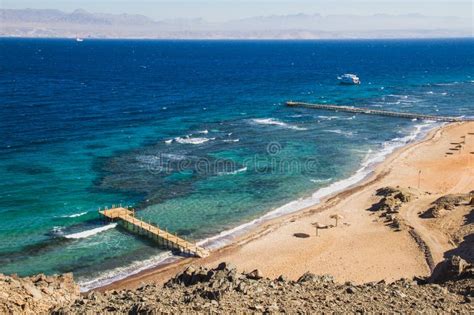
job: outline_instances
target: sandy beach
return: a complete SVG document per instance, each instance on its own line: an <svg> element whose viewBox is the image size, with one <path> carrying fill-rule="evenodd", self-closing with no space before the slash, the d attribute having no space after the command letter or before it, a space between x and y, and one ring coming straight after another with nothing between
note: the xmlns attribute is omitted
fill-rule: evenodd
<svg viewBox="0 0 474 315"><path fill-rule="evenodd" d="M457 213L454 218L448 217L443 224L435 224L418 216L428 209L433 201L447 194L468 193L474 190L474 122L450 124L432 131L421 141L407 145L391 154L385 161L378 165L372 174L359 184L324 200L319 204L290 215L269 221L227 246L214 252L206 259L183 259L177 263L145 271L96 290L100 291L121 288L134 288L149 282L163 282L189 264L215 266L218 262L225 261L232 263L241 271L250 271L257 268L267 277L273 278L282 274L293 280L308 270L316 274L332 274L338 282L350 281L357 283L382 280L391 281L404 277L428 276L435 265L443 260L446 252L453 250L457 246L452 238L453 232L462 222L462 213ZM399 230L394 229L380 213L368 210L381 199L375 192L385 186L399 187L410 192L413 198L401 206L398 215L406 227ZM334 215L342 216L335 227ZM316 234L315 222L323 226ZM415 239L414 234L423 241L424 247ZM432 263L427 258L427 251L432 258Z"/></svg>

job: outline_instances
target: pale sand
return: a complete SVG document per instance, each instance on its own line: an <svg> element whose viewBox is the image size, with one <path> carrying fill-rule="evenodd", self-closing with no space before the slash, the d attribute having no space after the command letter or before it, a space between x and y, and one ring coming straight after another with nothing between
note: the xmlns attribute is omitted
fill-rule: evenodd
<svg viewBox="0 0 474 315"><path fill-rule="evenodd" d="M396 232L385 224L378 214L366 210L381 198L375 196L376 189L386 186L410 187L417 194L418 198L402 207L400 215L413 227L430 249L435 263L441 262L443 254L454 247L447 234L440 230L430 228L429 224L418 217L418 212L426 210L431 202L443 195L450 193L466 193L474 189L474 136L467 133L474 133L474 122L452 124L431 132L425 140L405 147L395 152L376 168L373 174L361 184L327 199L320 204L291 215L268 222L231 245L215 252L207 259L186 259L176 264L144 272L100 289L133 288L148 282L162 282L190 263L197 265L213 266L222 261L231 262L242 271L250 271L257 268L267 277L273 278L282 274L291 279L295 279L307 271L319 274L332 274L337 281L365 282L382 280L391 281L404 277L429 275L430 271L423 253L407 230ZM338 227L320 230L319 236L315 236L315 229L310 223L315 222L328 225L335 222L329 215L338 213L344 217L339 223ZM449 151L452 142L459 142L463 140L460 136L466 136L466 143L461 151ZM311 236L307 238L296 238L294 233L305 233ZM420 188L418 191L419 170L421 170ZM455 152L447 156L446 152Z"/></svg>

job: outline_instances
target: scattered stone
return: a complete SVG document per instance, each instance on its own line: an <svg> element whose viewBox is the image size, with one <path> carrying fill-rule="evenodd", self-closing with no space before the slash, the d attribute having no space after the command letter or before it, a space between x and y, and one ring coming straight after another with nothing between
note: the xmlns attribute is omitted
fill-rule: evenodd
<svg viewBox="0 0 474 315"><path fill-rule="evenodd" d="M275 280L263 278L260 271L256 270L246 274L238 274L234 266L226 263L219 264L216 268L188 267L169 281L163 286L156 284L147 284L135 290L121 290L102 293L94 292L80 296L77 287L69 277L38 277L27 278L11 277L0 275L0 314L32 314L41 313L64 314L101 314L105 313L122 314L232 313L331 313L335 311L342 313L444 313L471 314L474 291L474 278L468 263L459 258L453 258L450 263L449 276L458 280L449 279L439 284L428 284L423 278L399 280L388 284L383 281L358 285L350 282L343 284L336 283L331 276L305 273L296 281L288 281L282 276ZM53 295L44 294L43 288L50 288Z"/></svg>
<svg viewBox="0 0 474 315"><path fill-rule="evenodd" d="M72 274L67 274L59 276L46 276L42 274L30 277L21 278L15 275L9 276L0 274L0 314L41 314L50 312L50 310L59 306L64 307L70 306L74 301L80 298L78 285L73 282Z"/></svg>

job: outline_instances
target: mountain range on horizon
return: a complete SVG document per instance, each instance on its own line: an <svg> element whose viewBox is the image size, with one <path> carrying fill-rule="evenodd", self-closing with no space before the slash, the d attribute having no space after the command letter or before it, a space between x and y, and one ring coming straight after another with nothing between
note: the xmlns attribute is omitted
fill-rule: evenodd
<svg viewBox="0 0 474 315"><path fill-rule="evenodd" d="M91 38L179 39L339 39L362 38L422 38L445 37L473 37L472 19L449 16L428 16L420 14L409 14L399 15L377 14L368 16L352 15L337 15L303 14L259 16L221 22L209 22L201 18L189 19L176 18L157 21L143 15L92 13L82 9L78 9L70 13L52 9L0 9L0 37L23 37L72 38L76 37Z"/></svg>

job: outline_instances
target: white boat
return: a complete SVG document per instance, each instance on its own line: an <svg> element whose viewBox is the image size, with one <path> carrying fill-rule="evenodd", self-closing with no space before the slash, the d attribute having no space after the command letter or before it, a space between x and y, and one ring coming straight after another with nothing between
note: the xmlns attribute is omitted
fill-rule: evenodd
<svg viewBox="0 0 474 315"><path fill-rule="evenodd" d="M79 42L83 42L83 39L79 37L76 37L76 41Z"/></svg>
<svg viewBox="0 0 474 315"><path fill-rule="evenodd" d="M343 75L338 77L339 81L340 79L340 84L351 85L356 85L361 83L359 78L357 75L353 74L343 74Z"/></svg>

